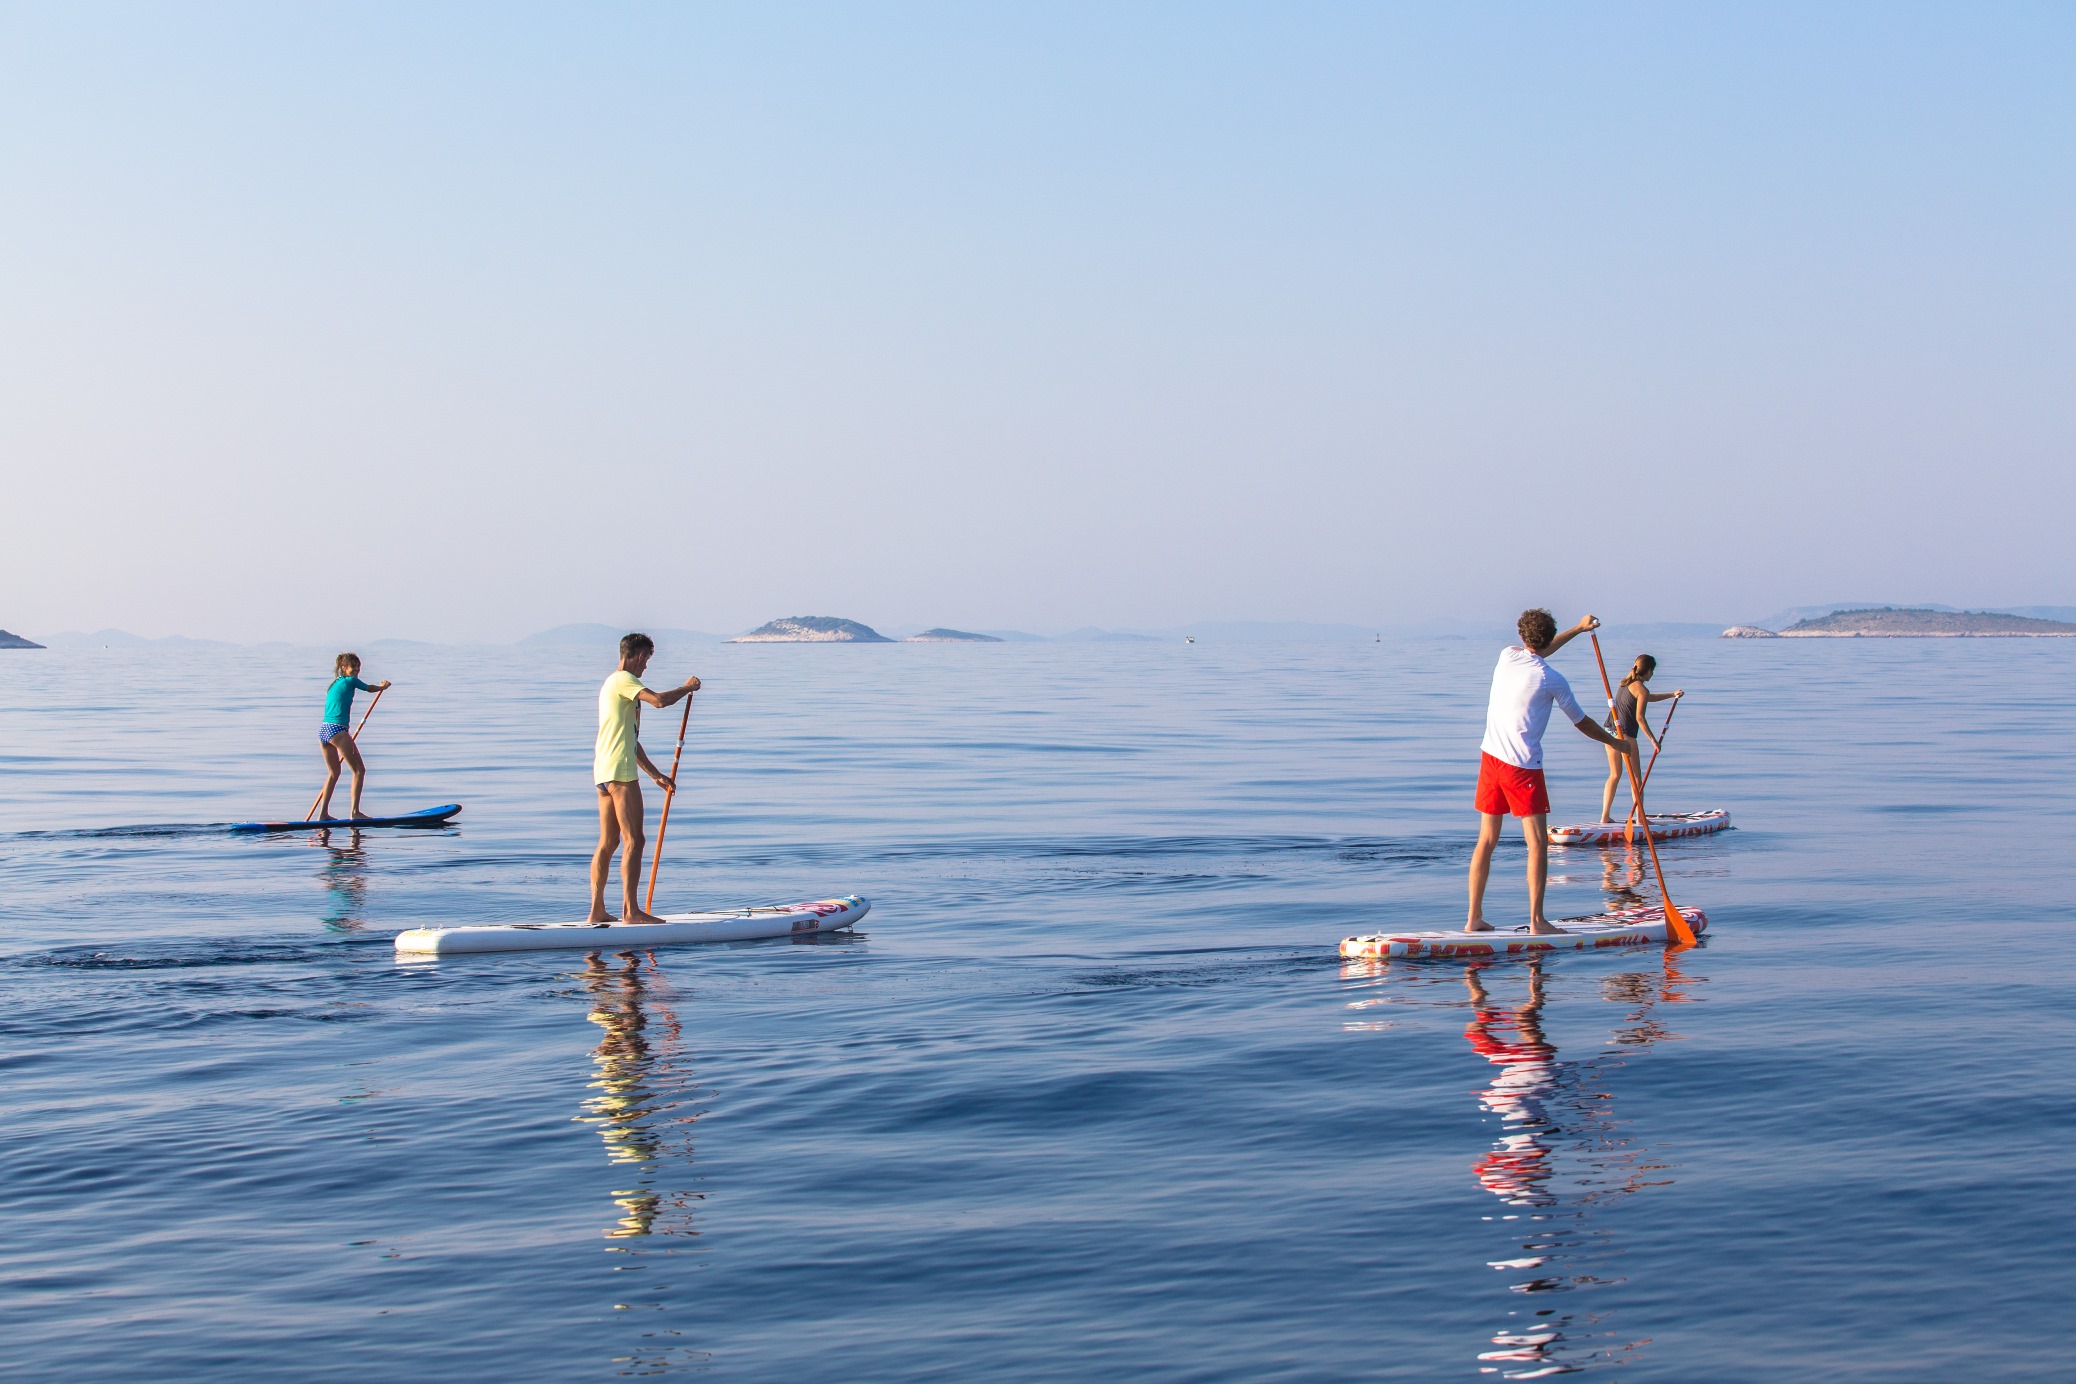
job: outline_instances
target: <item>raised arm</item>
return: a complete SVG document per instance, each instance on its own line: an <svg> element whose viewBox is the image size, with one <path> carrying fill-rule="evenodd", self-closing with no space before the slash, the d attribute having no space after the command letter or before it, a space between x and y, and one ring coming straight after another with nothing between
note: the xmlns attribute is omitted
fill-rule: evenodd
<svg viewBox="0 0 2076 1384"><path fill-rule="evenodd" d="M1558 634L1552 642L1544 656L1554 654L1579 634L1597 629L1601 624L1596 617L1588 613L1575 626Z"/></svg>
<svg viewBox="0 0 2076 1384"><path fill-rule="evenodd" d="M640 701L659 709L666 708L699 690L702 684L698 677L688 677L685 683L676 688L660 693L644 688L636 695Z"/></svg>

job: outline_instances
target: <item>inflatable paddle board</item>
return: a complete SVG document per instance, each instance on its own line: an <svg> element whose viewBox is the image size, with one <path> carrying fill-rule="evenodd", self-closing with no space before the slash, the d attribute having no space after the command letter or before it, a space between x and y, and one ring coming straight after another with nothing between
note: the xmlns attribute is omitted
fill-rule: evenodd
<svg viewBox="0 0 2076 1384"><path fill-rule="evenodd" d="M869 901L854 895L835 899L712 912L667 915L661 924L567 923L488 925L411 929L398 934L394 944L398 955L432 955L562 948L645 950L656 946L760 939L824 933L848 929L869 911Z"/></svg>
<svg viewBox="0 0 2076 1384"><path fill-rule="evenodd" d="M1669 929L1661 906L1650 905L1583 917L1554 920L1567 934L1535 936L1522 929L1470 933L1463 930L1384 933L1346 938L1340 945L1343 958L1421 957L1456 959L1535 955L1551 952L1636 947L1667 943ZM1689 907L1679 910L1698 935L1706 931L1707 921L1701 910Z"/></svg>
<svg viewBox="0 0 2076 1384"><path fill-rule="evenodd" d="M461 804L448 804L398 816L351 819L328 819L286 822L258 822L235 824L228 828L231 832L246 833L294 831L335 828L353 829L399 827L426 827L443 825L462 810Z"/></svg>
<svg viewBox="0 0 2076 1384"><path fill-rule="evenodd" d="M1726 810L1717 809L1703 812L1647 816L1652 839L1659 842L1719 832L1731 826L1730 815ZM1625 840L1625 823L1618 822L1549 827L1546 840L1553 845L1599 845L1622 844Z"/></svg>

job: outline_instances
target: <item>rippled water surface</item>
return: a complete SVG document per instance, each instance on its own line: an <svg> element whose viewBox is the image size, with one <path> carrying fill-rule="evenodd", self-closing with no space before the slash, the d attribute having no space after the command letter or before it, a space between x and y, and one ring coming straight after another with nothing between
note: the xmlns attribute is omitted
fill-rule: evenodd
<svg viewBox="0 0 2076 1384"><path fill-rule="evenodd" d="M8 1118L0 1130L0 1365L36 1378L561 1380L683 1374L755 1379L1524 1379L1577 1370L1628 1380L2035 1378L2065 1374L2072 1162L2071 875L2076 648L2063 641L1661 641L1662 686L1689 689L1652 788L1659 809L1730 808L1738 830L1665 849L1675 899L1707 908L1714 930L1699 949L1526 962L1342 964L1338 939L1382 926L1451 926L1459 916L1489 646L1472 640L1340 646L785 646L664 649L656 680L702 674L657 900L674 909L863 892L875 907L856 936L633 954L533 953L399 964L387 939L410 925L577 917L595 818L587 770L603 656L568 650L371 649L367 675L397 681L366 733L374 811L465 802L453 830L237 838L203 824L300 814L314 789L325 651L0 653L0 1056ZM1634 876L1626 852L1553 851L1553 913L1591 912ZM1560 819L1597 809L1600 750L1563 730L1549 755ZM1495 869L1496 912L1522 908L1517 843ZM1581 694L1598 687L1587 648L1559 656ZM651 712L644 740L667 755L678 717Z"/></svg>

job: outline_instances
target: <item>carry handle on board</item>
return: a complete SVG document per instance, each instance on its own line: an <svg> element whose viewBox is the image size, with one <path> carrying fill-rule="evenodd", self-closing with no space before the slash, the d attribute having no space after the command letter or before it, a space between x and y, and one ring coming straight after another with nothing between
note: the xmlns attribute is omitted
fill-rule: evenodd
<svg viewBox="0 0 2076 1384"><path fill-rule="evenodd" d="M368 705L360 723L351 734L356 743L361 732L367 723L386 688L376 689L375 694ZM322 789L307 812L304 821L311 821L323 797Z"/></svg>
<svg viewBox="0 0 2076 1384"><path fill-rule="evenodd" d="M685 698L685 706L670 775L671 784L662 810L656 847L650 861L650 876L644 910L653 913L657 874L675 792L677 776L694 694L688 693Z"/></svg>
<svg viewBox="0 0 2076 1384"><path fill-rule="evenodd" d="M1670 930L1681 943L1691 945L1698 941L1694 929L1679 912L1670 897L1664 873L1656 849L1655 841L1646 824L1644 835L1659 883L1662 906ZM1631 756L1617 752L1628 770L1633 790L1637 817L1644 817L1643 784ZM1611 713L1614 705L1613 693L1596 633L1589 632ZM1619 736L1619 721L1615 730Z"/></svg>

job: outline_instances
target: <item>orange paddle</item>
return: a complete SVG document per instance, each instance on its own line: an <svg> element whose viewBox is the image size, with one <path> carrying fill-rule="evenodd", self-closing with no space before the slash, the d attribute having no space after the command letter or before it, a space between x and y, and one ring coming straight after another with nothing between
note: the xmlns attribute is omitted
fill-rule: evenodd
<svg viewBox="0 0 2076 1384"><path fill-rule="evenodd" d="M378 688L365 711L361 721L354 731L355 742L367 723L386 688Z"/></svg>
<svg viewBox="0 0 2076 1384"><path fill-rule="evenodd" d="M1676 713L1680 698L1676 694L1672 707L1668 710L1664 724L1660 728L1653 754L1645 769L1643 780L1646 788L1657 757L1662 750L1662 742Z"/></svg>
<svg viewBox="0 0 2076 1384"><path fill-rule="evenodd" d="M1646 765L1643 776L1643 784L1647 788L1649 780L1654 769L1656 760L1662 750L1662 743L1679 704L1680 696L1675 694L1672 707L1668 710L1664 723L1659 731L1652 756ZM1635 816L1635 807L1632 803L1631 818Z"/></svg>
<svg viewBox="0 0 2076 1384"><path fill-rule="evenodd" d="M1614 733L1619 734L1619 722L1615 715L1615 702L1614 695L1597 639L1597 633L1589 632L1593 645L1610 715L1609 720L1614 726ZM1625 821L1625 843L1634 846L1634 828L1635 804L1633 804L1629 820ZM1622 757L1627 764L1627 755ZM1634 782L1633 769L1631 775Z"/></svg>
<svg viewBox="0 0 2076 1384"><path fill-rule="evenodd" d="M352 733L352 737L356 743L361 732L367 723L386 688L377 690L369 703L359 724ZM306 813L305 822L312 819L323 796L322 790Z"/></svg>
<svg viewBox="0 0 2076 1384"><path fill-rule="evenodd" d="M688 693L685 699L685 706L670 775L671 787L666 794L666 800L662 811L655 851L652 856L650 877L644 910L652 913L658 868L676 788L676 780L689 719L693 694Z"/></svg>
<svg viewBox="0 0 2076 1384"><path fill-rule="evenodd" d="M1646 825L1644 835L1659 883L1663 910L1672 933L1680 943L1691 945L1697 942L1697 933L1679 912L1670 897L1664 873L1656 851L1655 840ZM1629 773L1636 805L1636 816L1643 816L1643 786L1641 778L1629 755L1620 756ZM1612 689L1596 634L1590 635L1611 713L1614 701ZM1629 824L1632 842L1635 823Z"/></svg>

